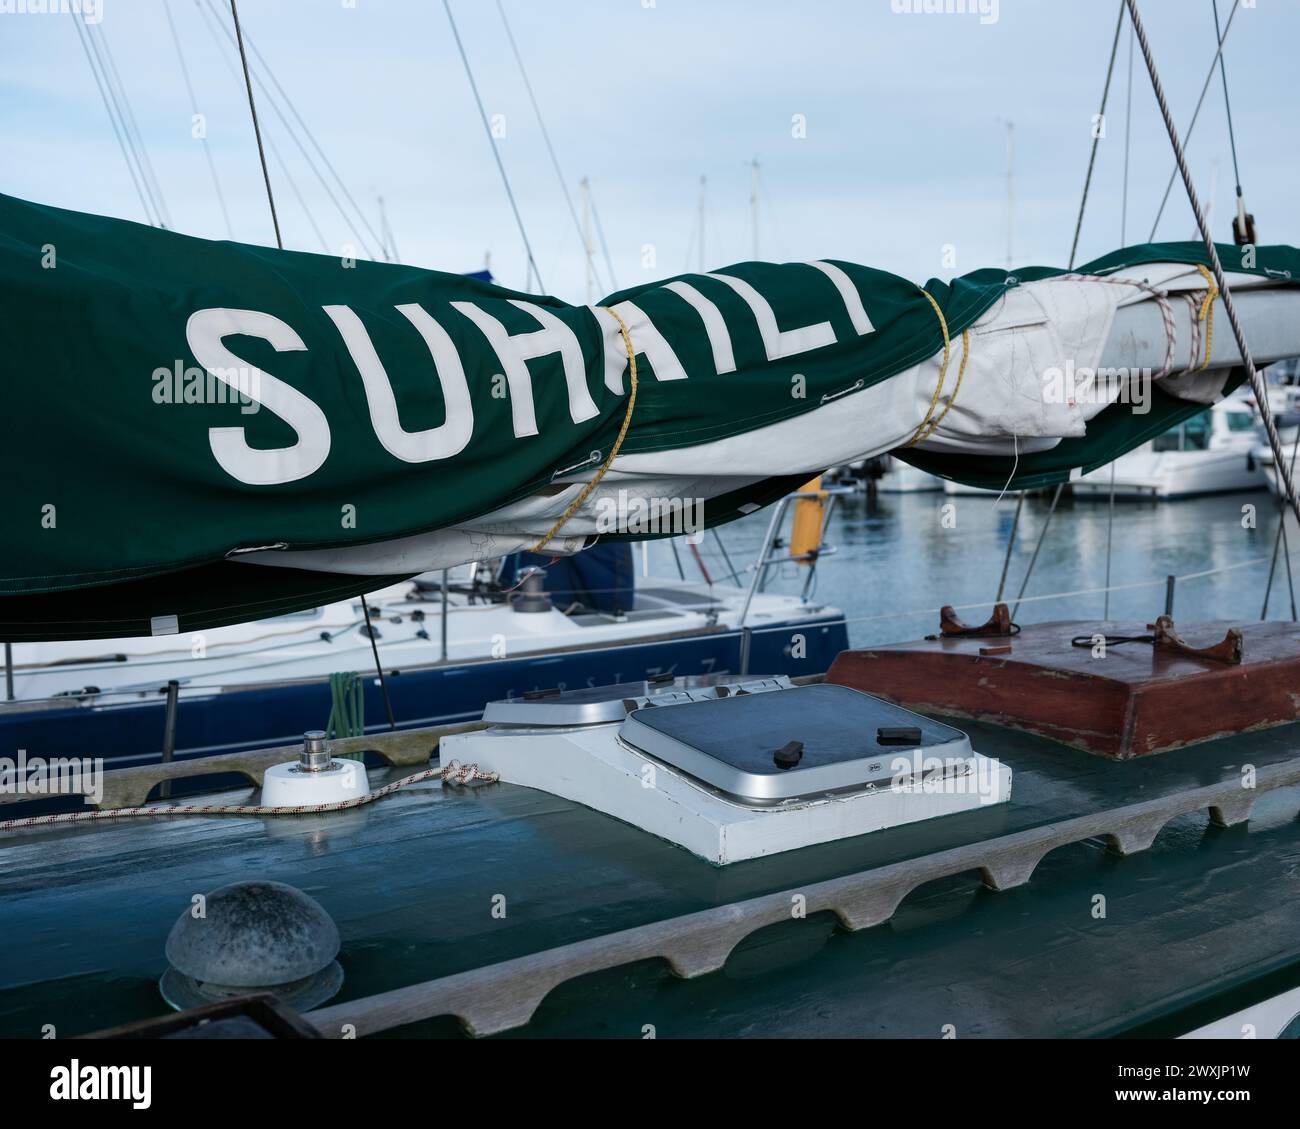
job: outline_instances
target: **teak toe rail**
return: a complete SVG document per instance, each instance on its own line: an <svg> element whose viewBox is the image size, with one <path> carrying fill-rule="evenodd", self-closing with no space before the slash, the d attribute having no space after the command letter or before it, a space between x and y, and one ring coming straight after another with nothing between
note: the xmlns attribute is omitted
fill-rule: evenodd
<svg viewBox="0 0 1300 1129"><path fill-rule="evenodd" d="M803 895L805 913L832 911L846 930L857 931L889 920L907 895L924 883L977 869L989 887L999 891L1026 883L1043 857L1055 848L1099 837L1123 856L1148 848L1165 825L1177 816L1208 809L1214 825L1231 826L1247 820L1258 795L1300 782L1300 758L1258 770L1253 789L1233 779L1114 809L1097 812L825 881L637 927L313 1011L305 1017L326 1037L361 1036L444 1015L456 1016L472 1036L486 1036L527 1024L550 990L576 977L642 960L661 957L679 977L692 978L720 970L735 946L755 930L791 919L792 897Z"/></svg>

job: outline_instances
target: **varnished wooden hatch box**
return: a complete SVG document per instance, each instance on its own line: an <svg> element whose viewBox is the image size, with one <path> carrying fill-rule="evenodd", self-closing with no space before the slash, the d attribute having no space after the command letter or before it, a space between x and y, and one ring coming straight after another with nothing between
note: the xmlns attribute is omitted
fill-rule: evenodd
<svg viewBox="0 0 1300 1129"><path fill-rule="evenodd" d="M1170 619L1162 616L1154 625L1119 622L1072 621L1030 625L1013 634L1003 606L992 620L981 628L966 628L946 608L941 634L921 641L842 652L832 665L826 680L880 696L915 710L976 719L1032 732L1088 752L1118 759L1140 757L1231 734L1300 721L1300 624L1275 622L1235 624L1217 622L1189 625L1176 632Z"/></svg>

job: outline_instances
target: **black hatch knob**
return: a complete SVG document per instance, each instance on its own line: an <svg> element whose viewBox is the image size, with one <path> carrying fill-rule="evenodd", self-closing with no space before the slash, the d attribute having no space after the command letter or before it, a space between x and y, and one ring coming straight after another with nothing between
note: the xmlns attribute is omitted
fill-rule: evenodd
<svg viewBox="0 0 1300 1129"><path fill-rule="evenodd" d="M775 752L773 756L773 760L777 767L786 770L796 767L801 761L804 750L804 743L793 739Z"/></svg>
<svg viewBox="0 0 1300 1129"><path fill-rule="evenodd" d="M922 742L922 733L920 727L908 726L901 727L878 727L877 732L877 744L884 746L919 746Z"/></svg>

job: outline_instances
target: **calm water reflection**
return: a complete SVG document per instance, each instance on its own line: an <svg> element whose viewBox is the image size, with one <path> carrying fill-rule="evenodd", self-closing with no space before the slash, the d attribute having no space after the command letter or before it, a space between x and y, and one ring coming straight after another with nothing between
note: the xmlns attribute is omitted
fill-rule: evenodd
<svg viewBox="0 0 1300 1129"><path fill-rule="evenodd" d="M961 614L969 621L983 620L996 593L1016 499L930 493L840 498L829 538L839 551L821 561L816 598L843 608L850 617L850 639L856 645L912 639L936 630L939 605L982 604ZM1224 619L1252 621L1259 618L1278 519L1277 499L1265 491L1167 502L1115 502L1111 568L1110 618L1147 622L1164 610L1165 577L1238 567L1177 583L1174 610L1180 620ZM1062 499L1050 525L1025 596L1033 598L1105 587L1108 504ZM1020 623L1102 617L1105 597L1097 592L1026 601L1016 617ZM1015 600L1050 505L1048 498L1028 498L1025 503L1007 582L1008 599ZM766 511L721 529L733 562L739 569L753 561L767 524ZM1292 619L1283 561L1273 587L1269 619ZM785 564L773 576L769 591L799 592L806 570ZM711 534L700 548L714 579L726 578L726 570ZM662 542L651 546L652 569L675 572L671 549ZM1293 520L1287 527L1300 572L1300 540ZM941 509L953 504L956 527L944 528ZM1255 507L1255 529L1244 527L1245 507ZM688 551L681 553L687 576L697 575Z"/></svg>

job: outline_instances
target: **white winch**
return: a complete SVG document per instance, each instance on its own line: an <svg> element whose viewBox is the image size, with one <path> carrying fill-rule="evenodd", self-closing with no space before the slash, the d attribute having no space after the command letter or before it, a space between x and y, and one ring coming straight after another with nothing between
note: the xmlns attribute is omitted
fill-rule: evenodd
<svg viewBox="0 0 1300 1129"><path fill-rule="evenodd" d="M366 767L359 761L334 759L325 732L316 730L304 733L304 745L298 760L274 765L266 770L262 790L261 807L294 807L333 803L365 796L370 790Z"/></svg>

